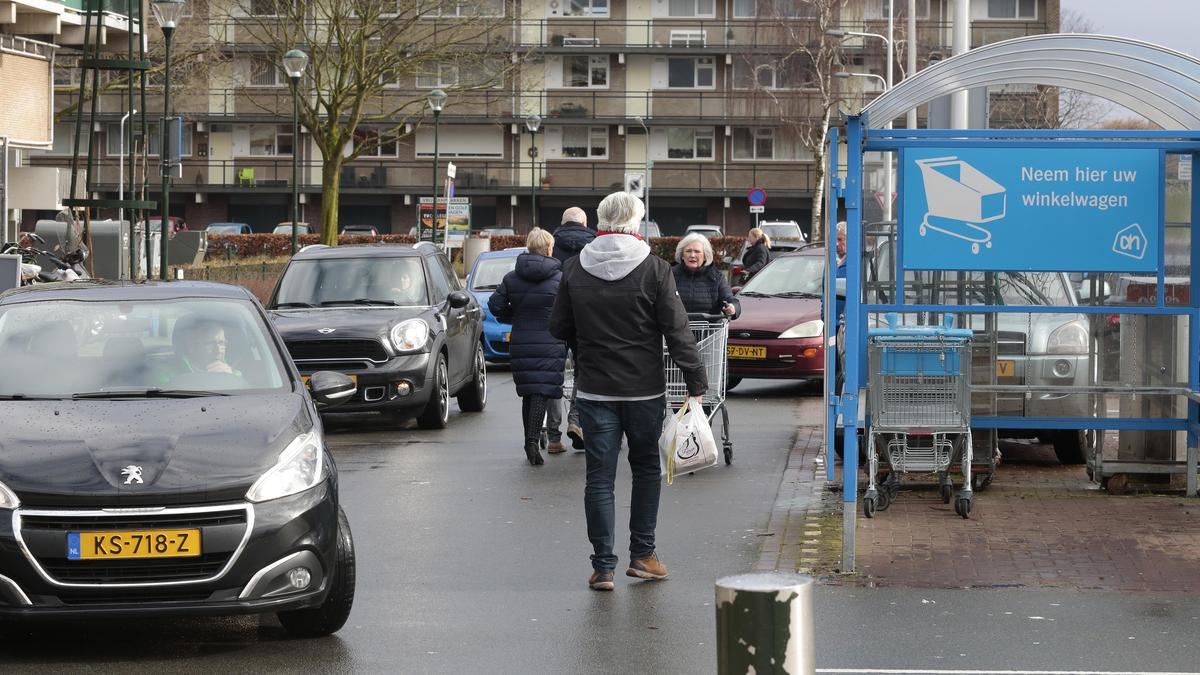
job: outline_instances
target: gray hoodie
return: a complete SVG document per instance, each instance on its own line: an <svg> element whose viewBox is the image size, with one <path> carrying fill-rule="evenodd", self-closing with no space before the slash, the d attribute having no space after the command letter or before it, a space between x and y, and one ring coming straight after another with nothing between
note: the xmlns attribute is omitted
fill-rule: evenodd
<svg viewBox="0 0 1200 675"><path fill-rule="evenodd" d="M650 254L650 246L637 237L627 234L605 234L597 237L583 248L579 257L581 265L589 274L606 281L614 281L625 277L642 263Z"/></svg>

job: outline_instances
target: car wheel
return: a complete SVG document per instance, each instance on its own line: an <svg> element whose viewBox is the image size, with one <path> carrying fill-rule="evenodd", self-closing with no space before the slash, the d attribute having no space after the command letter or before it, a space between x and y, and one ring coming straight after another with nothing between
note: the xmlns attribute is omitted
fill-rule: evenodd
<svg viewBox="0 0 1200 675"><path fill-rule="evenodd" d="M439 353L434 370L434 386L428 403L417 419L418 425L421 429L443 429L447 426L449 414L449 391L448 387L445 356Z"/></svg>
<svg viewBox="0 0 1200 675"><path fill-rule="evenodd" d="M1088 439L1093 437L1084 430L1065 430L1054 435L1052 440L1055 454L1061 463L1065 465L1076 465L1083 464L1087 458L1086 453L1089 446Z"/></svg>
<svg viewBox="0 0 1200 675"><path fill-rule="evenodd" d="M729 377L726 384L726 392L735 388L741 383L742 379L741 377Z"/></svg>
<svg viewBox="0 0 1200 675"><path fill-rule="evenodd" d="M486 405L487 395L486 364L482 344L478 344L476 349L473 378L456 397L460 409L464 412L482 412Z"/></svg>
<svg viewBox="0 0 1200 675"><path fill-rule="evenodd" d="M334 633L345 624L352 609L356 582L356 564L353 540L348 520L343 510L339 507L338 516L337 547L327 594L323 603L315 607L279 612L276 617L292 637L304 638L325 636Z"/></svg>

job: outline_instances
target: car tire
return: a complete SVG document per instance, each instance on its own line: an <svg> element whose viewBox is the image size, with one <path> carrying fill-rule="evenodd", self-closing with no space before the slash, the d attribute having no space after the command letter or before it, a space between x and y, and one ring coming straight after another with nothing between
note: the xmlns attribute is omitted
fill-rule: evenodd
<svg viewBox="0 0 1200 675"><path fill-rule="evenodd" d="M1089 443L1089 434L1084 430L1065 430L1054 435L1052 441L1055 454L1063 465L1079 465L1086 462Z"/></svg>
<svg viewBox="0 0 1200 675"><path fill-rule="evenodd" d="M418 428L430 430L443 429L448 425L449 409L449 391L448 387L445 356L439 352L434 368L433 389L426 407L417 418Z"/></svg>
<svg viewBox="0 0 1200 675"><path fill-rule="evenodd" d="M729 377L726 383L726 391L730 391L737 387L741 382L743 378L739 377Z"/></svg>
<svg viewBox="0 0 1200 675"><path fill-rule="evenodd" d="M473 377L459 393L457 399L460 410L473 413L482 412L486 406L487 394L486 363L482 343L479 343L476 350Z"/></svg>
<svg viewBox="0 0 1200 675"><path fill-rule="evenodd" d="M339 507L336 551L327 595L321 605L302 609L278 612L276 617L292 637L301 638L321 637L334 633L344 626L352 609L356 583L356 560L352 534L345 512Z"/></svg>

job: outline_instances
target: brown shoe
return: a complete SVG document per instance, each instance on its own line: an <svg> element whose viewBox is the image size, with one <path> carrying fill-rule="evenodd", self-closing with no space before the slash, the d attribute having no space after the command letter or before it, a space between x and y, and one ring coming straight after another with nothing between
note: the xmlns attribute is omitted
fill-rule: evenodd
<svg viewBox="0 0 1200 675"><path fill-rule="evenodd" d="M547 448L547 452L550 454L559 454L565 452L565 447L561 441L549 441Z"/></svg>
<svg viewBox="0 0 1200 675"><path fill-rule="evenodd" d="M595 570L590 577L588 581L588 585L592 590L601 591L614 591L614 573L610 569L609 571Z"/></svg>
<svg viewBox="0 0 1200 675"><path fill-rule="evenodd" d="M632 560L626 572L627 576L650 580L662 580L668 578L668 571L665 565L660 562L656 554L651 553L651 556L640 559Z"/></svg>
<svg viewBox="0 0 1200 675"><path fill-rule="evenodd" d="M571 439L573 448L576 450L581 450L585 449L582 429L578 425L570 424L567 430L567 436Z"/></svg>

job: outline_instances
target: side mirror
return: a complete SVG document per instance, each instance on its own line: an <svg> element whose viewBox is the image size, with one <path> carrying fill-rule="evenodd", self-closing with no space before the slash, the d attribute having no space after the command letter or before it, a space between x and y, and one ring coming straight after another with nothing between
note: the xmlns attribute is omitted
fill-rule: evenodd
<svg viewBox="0 0 1200 675"><path fill-rule="evenodd" d="M456 309L460 309L467 306L470 302L470 297L466 292L460 291L453 291L448 296L450 307Z"/></svg>
<svg viewBox="0 0 1200 675"><path fill-rule="evenodd" d="M325 406L337 405L348 400L353 396L357 389L355 380L340 372L328 371L319 371L312 374L309 379L310 392L314 400L318 405Z"/></svg>
<svg viewBox="0 0 1200 675"><path fill-rule="evenodd" d="M846 279L844 278L840 277L835 279L835 296L844 299L846 296Z"/></svg>
<svg viewBox="0 0 1200 675"><path fill-rule="evenodd" d="M732 263L733 259L733 257L729 255L727 255L722 258L724 264L728 265Z"/></svg>
<svg viewBox="0 0 1200 675"><path fill-rule="evenodd" d="M1112 291L1110 284L1106 281L1101 283L1099 290L1100 295L1097 297L1092 297L1092 283L1088 280L1083 280L1078 287L1078 295L1081 302L1086 302L1096 300L1105 300L1111 295Z"/></svg>

